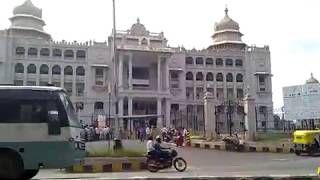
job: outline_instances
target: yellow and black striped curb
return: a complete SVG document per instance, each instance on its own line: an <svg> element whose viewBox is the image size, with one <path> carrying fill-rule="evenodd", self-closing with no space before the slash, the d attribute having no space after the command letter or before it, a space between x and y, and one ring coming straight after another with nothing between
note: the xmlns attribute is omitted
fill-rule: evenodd
<svg viewBox="0 0 320 180"><path fill-rule="evenodd" d="M271 146L255 145L246 144L242 145L242 152L263 152L282 153L293 153L294 151L295 150L291 147L283 147ZM214 143L210 142L192 142L191 145L192 147L199 148L209 149L222 150L231 151L232 149L232 148L227 146L224 142L220 142Z"/></svg>
<svg viewBox="0 0 320 180"><path fill-rule="evenodd" d="M71 167L66 168L66 171L72 173L93 173L112 172L121 172L138 171L145 170L146 168L146 162L145 158L140 160L113 160L112 162L100 163L94 163L79 165L75 165Z"/></svg>

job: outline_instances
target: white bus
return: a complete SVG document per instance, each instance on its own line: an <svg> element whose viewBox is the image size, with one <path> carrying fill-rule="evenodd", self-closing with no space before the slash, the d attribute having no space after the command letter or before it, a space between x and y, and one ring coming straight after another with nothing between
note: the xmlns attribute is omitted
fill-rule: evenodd
<svg viewBox="0 0 320 180"><path fill-rule="evenodd" d="M75 164L80 163L85 154L85 144L80 138L80 133L82 129L76 117L72 103L62 88L52 87L6 86L0 86L0 179L30 179L38 173L40 167L47 168L62 168L71 166Z"/></svg>

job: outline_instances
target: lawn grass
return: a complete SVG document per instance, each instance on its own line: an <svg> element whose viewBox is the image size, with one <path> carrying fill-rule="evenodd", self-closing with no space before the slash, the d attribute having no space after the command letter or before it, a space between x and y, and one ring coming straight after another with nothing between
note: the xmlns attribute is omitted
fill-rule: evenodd
<svg viewBox="0 0 320 180"><path fill-rule="evenodd" d="M258 133L256 140L256 142L261 143L288 143L290 142L292 138L292 134L284 133L272 133L268 132L270 133Z"/></svg>
<svg viewBox="0 0 320 180"><path fill-rule="evenodd" d="M87 151L86 153L87 157L138 157L145 156L145 154L146 152L142 150L134 150L124 149L115 151L111 149L97 149L99 150L95 150Z"/></svg>

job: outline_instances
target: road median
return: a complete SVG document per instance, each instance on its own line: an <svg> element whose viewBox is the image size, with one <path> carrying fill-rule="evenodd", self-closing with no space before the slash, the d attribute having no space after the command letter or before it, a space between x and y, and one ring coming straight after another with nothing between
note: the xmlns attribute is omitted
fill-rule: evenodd
<svg viewBox="0 0 320 180"><path fill-rule="evenodd" d="M145 170L146 168L146 157L123 157L119 158L99 157L91 157L89 158L85 158L83 163L80 165L76 165L66 168L66 172L73 173L94 173L113 172L131 172Z"/></svg>

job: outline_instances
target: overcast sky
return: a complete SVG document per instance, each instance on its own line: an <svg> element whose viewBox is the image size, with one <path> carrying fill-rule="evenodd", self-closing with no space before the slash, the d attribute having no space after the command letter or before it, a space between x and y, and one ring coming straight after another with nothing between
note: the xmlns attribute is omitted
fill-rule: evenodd
<svg viewBox="0 0 320 180"><path fill-rule="evenodd" d="M270 45L273 80L273 99L275 108L281 107L283 103L282 94L282 87L286 86L302 84L309 78L311 71L316 78L320 78L320 0L314 0L210 0L116 0L117 16L117 30L129 30L131 25L136 22L137 16L150 32L163 32L169 41L170 46L182 45L189 49L202 49L208 47L212 42L211 36L214 32L214 24L223 18L226 4L229 10L229 16L240 24L240 31L244 34L243 41L249 45L255 44L259 46ZM53 36L53 40L62 40L83 42L88 40L105 41L112 31L112 0L31 0L35 5L43 9L43 18L47 25L44 29ZM0 29L8 28L10 24L8 18L12 16L12 11L15 6L22 4L25 0L0 0Z"/></svg>

